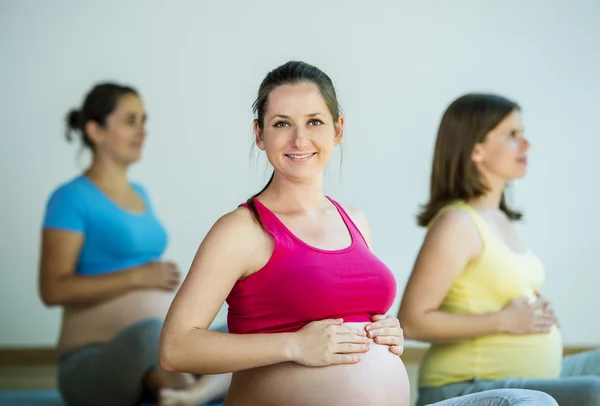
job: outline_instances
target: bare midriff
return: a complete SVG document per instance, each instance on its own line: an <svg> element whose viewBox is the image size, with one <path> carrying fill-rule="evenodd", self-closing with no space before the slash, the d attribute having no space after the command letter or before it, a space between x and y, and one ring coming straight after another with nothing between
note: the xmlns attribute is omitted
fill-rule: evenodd
<svg viewBox="0 0 600 406"><path fill-rule="evenodd" d="M323 367L307 367L294 363L288 362L234 373L230 389L224 406L278 406L282 405L291 406L334 406L338 405L351 406L355 405L408 406L410 402L409 383L405 367L400 357L392 353L389 346L372 343L369 350L358 364L338 365ZM363 328L368 323L347 323L347 325Z"/></svg>
<svg viewBox="0 0 600 406"><path fill-rule="evenodd" d="M125 328L139 321L150 318L157 318L164 320L175 293L156 290L140 290L123 294L119 296L97 304L77 307L68 307L63 310L62 325L58 347L59 353L65 353L85 346L105 343L109 341Z"/></svg>

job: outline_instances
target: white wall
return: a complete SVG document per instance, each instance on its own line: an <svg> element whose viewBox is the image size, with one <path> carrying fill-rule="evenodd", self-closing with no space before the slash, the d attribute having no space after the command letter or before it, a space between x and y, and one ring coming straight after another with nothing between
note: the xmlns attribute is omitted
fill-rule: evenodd
<svg viewBox="0 0 600 406"><path fill-rule="evenodd" d="M147 186L172 239L167 253L186 271L201 239L218 216L230 210L262 186L267 174L265 160L250 160L252 104L260 81L269 69L294 58L318 65L334 79L346 117L347 127L341 180L338 176L339 155L332 164L328 192L341 201L360 207L370 219L376 252L395 272L401 294L423 234L413 221L419 204L425 202L435 131L442 111L453 98L467 91L495 91L517 100L523 107L527 134L532 142L529 177L514 186L515 203L527 213L522 232L547 266L547 292L560 316L566 345L600 345L600 326L596 317L600 279L600 250L596 247L598 226L598 197L596 174L600 172L598 123L600 84L600 3L595 0L562 1L338 2L312 1L290 2L115 1L98 2L13 0L0 2L0 175L2 183L0 250L0 346L52 346L58 333L59 311L43 307L36 292L40 224L46 197L55 186L78 173L87 161L77 157L77 146L64 142L62 118L69 108L78 105L93 82L108 79L131 83L142 91L149 114L149 137L142 162L133 169L132 176Z"/></svg>

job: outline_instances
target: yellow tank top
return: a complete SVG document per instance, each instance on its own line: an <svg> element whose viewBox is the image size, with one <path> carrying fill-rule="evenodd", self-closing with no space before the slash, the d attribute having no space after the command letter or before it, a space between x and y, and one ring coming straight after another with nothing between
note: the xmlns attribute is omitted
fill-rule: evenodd
<svg viewBox="0 0 600 406"><path fill-rule="evenodd" d="M563 352L560 334L555 325L549 334L516 335L500 334L443 344L433 344L425 354L420 370L419 387L436 387L478 378L494 380L512 378L557 378L560 373ZM446 210L460 210L468 214L477 227L483 242L483 251L477 259L469 263L452 285L440 308L441 311L458 314L480 314L500 311L510 300L528 295L533 301L536 292L542 288L545 277L543 263L529 250L522 253L515 252L502 241L492 230L481 215L465 202L460 201L447 206L438 213L436 217Z"/></svg>

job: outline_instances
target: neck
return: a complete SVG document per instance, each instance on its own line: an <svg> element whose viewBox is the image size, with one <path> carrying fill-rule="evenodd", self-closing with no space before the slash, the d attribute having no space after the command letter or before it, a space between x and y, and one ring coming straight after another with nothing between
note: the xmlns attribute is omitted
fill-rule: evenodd
<svg viewBox="0 0 600 406"><path fill-rule="evenodd" d="M285 210L298 211L322 210L325 198L323 191L323 185L322 176L306 182L293 182L275 174L273 181L267 190L263 195L269 200L276 200L279 206Z"/></svg>
<svg viewBox="0 0 600 406"><path fill-rule="evenodd" d="M127 176L127 166L117 164L113 161L95 156L89 168L85 171L84 175L88 177L101 187L110 190L124 190L129 188L129 184Z"/></svg>
<svg viewBox="0 0 600 406"><path fill-rule="evenodd" d="M502 195L506 186L506 181L495 180L497 181L487 181L485 184L489 186L490 190L483 195L477 198L470 199L469 204L475 207L486 209L499 209Z"/></svg>

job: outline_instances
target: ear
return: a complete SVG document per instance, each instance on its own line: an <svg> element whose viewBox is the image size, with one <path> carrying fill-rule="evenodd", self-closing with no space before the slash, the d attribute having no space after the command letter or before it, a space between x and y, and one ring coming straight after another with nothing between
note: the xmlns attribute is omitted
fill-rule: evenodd
<svg viewBox="0 0 600 406"><path fill-rule="evenodd" d="M255 137L255 142L258 148L262 150L264 150L264 145L263 132L259 125L258 120L254 120L253 131L254 129Z"/></svg>
<svg viewBox="0 0 600 406"><path fill-rule="evenodd" d="M84 128L85 132L90 140L94 145L99 145L102 141L102 128L97 122L90 120L85 124Z"/></svg>
<svg viewBox="0 0 600 406"><path fill-rule="evenodd" d="M471 157L473 161L477 164L481 163L483 161L484 157L484 152L483 147L481 143L476 143L473 150Z"/></svg>
<svg viewBox="0 0 600 406"><path fill-rule="evenodd" d="M344 117L340 115L335 125L334 146L336 146L340 145L343 139L344 133Z"/></svg>

